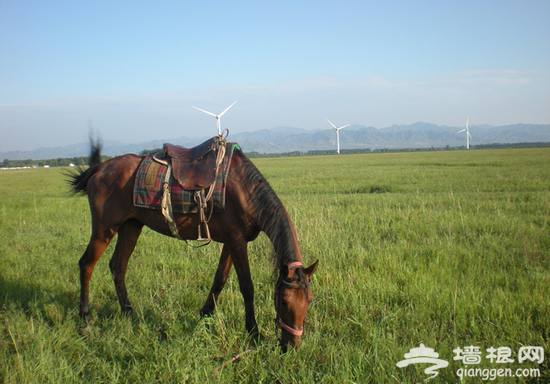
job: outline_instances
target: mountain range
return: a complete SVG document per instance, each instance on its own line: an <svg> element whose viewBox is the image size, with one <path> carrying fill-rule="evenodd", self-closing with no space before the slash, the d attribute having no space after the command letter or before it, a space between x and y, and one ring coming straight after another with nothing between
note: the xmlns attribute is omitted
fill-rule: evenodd
<svg viewBox="0 0 550 384"><path fill-rule="evenodd" d="M340 130L340 143L342 149L384 149L446 147L460 147L466 145L465 132L457 133L462 127L441 126L420 122L409 125L394 125L390 127L378 129L361 125L353 125ZM237 142L245 152L253 152L264 153L305 152L313 150L336 150L336 135L334 129L320 130L308 130L292 127L277 127L250 132L242 132L229 135L228 141ZM471 145L500 143L505 144L536 142L550 142L550 125L516 124L504 126L474 125L469 127L472 138ZM89 142L60 147L48 148L40 148L30 151L20 151L0 152L0 159L19 160L40 160L89 156ZM129 153L139 154L142 150L160 148L164 142L190 147L199 144L208 137L193 138L181 137L177 139L162 139L134 144L105 140L103 144L103 154L113 156Z"/></svg>

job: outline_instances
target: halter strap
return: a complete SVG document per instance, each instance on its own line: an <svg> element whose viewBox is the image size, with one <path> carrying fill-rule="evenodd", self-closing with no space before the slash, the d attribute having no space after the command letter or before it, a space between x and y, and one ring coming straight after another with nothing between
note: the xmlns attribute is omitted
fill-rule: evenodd
<svg viewBox="0 0 550 384"><path fill-rule="evenodd" d="M282 280L283 285L284 285L289 288L294 289L303 289L309 287L310 284L309 281L307 283L297 284L292 283L285 280Z"/></svg>
<svg viewBox="0 0 550 384"><path fill-rule="evenodd" d="M278 324L280 328L284 329L291 334L295 336L301 336L303 333L303 327L299 330L296 329L291 327L286 324L279 318L279 322Z"/></svg>
<svg viewBox="0 0 550 384"><path fill-rule="evenodd" d="M303 263L299 261L294 261L296 262L292 262L288 264L287 265L288 269L291 270L299 268L303 268Z"/></svg>

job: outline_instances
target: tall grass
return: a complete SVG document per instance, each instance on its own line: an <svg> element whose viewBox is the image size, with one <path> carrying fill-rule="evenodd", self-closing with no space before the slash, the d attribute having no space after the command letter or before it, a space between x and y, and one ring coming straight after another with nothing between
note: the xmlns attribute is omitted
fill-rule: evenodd
<svg viewBox="0 0 550 384"><path fill-rule="evenodd" d="M549 355L550 303L550 231L550 149L511 149L507 150L380 154L293 158L257 159L256 163L284 203L296 227L306 264L321 260L313 281L314 300L309 310L302 348L282 356L276 344L269 242L264 235L249 245L251 267L256 288L256 317L266 340L257 346L246 337L242 300L234 271L220 297L214 317L201 320L198 313L209 290L221 248L216 244L196 249L145 229L130 262L126 283L136 312L132 319L121 316L109 270L110 246L96 267L91 284L92 325L85 326L78 317L79 284L77 263L89 240L90 216L86 198L69 196L62 174L55 169L0 172L0 377L7 383L52 382L236 382L411 383L425 380L424 365L396 368L405 353L422 343L436 350L449 364L433 382L458 382L457 369L466 367L453 359L455 348L473 345L485 348L511 347L516 362L497 366L484 359L480 368L541 368L540 382L550 381L548 358L540 365L531 362L517 363L519 346L542 346ZM237 361L215 370L236 355L251 349ZM529 378L504 378L498 382L528 382Z"/></svg>

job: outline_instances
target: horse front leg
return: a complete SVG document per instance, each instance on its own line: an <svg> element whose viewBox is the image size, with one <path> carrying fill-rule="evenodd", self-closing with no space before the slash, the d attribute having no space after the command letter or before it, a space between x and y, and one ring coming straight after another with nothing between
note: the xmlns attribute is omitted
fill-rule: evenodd
<svg viewBox="0 0 550 384"><path fill-rule="evenodd" d="M245 312L245 323L247 331L254 337L259 336L258 328L255 317L254 302L254 288L251 276L248 257L247 246L247 242L243 240L234 243L231 247L231 256L239 281L240 290L244 300Z"/></svg>
<svg viewBox="0 0 550 384"><path fill-rule="evenodd" d="M233 264L230 253L230 247L224 243L222 250L218 266L213 282L212 286L206 301L200 312L201 317L210 316L213 312L215 308L215 304L228 278L231 269Z"/></svg>
<svg viewBox="0 0 550 384"><path fill-rule="evenodd" d="M117 244L112 258L109 264L116 290L117 295L122 313L130 315L133 313L133 309L128 298L125 282L125 276L129 259L135 248L138 239L141 233L143 226L143 224L136 220L128 220L119 228Z"/></svg>

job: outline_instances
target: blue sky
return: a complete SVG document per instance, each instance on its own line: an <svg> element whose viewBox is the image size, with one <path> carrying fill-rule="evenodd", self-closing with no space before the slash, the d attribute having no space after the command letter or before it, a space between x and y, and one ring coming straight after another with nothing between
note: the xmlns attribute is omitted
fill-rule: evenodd
<svg viewBox="0 0 550 384"><path fill-rule="evenodd" d="M312 129L329 128L326 117L338 125L360 124L379 128L422 121L441 125L462 126L469 116L471 124L504 125L518 123L550 124L550 1L282 1L276 2L96 1L92 2L0 0L0 151L23 150L81 142L87 139L89 121L107 139L133 143L156 139L203 136L216 133L215 119L193 109L192 105L218 114L237 99L237 103L222 119L222 127L237 132L284 126Z"/></svg>

